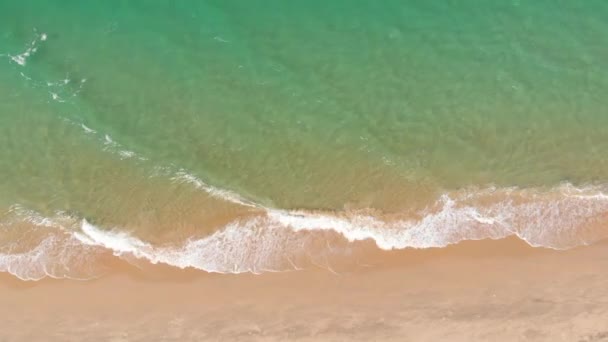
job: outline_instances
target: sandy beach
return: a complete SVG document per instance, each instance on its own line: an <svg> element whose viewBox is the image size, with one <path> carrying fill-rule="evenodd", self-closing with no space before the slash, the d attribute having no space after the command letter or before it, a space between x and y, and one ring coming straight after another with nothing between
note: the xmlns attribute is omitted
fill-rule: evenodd
<svg viewBox="0 0 608 342"><path fill-rule="evenodd" d="M608 252L604 244L564 251L531 248L517 239L498 241L473 241L442 249L383 252L376 255L374 264L365 265L337 274L321 269L258 275L230 275L208 274L196 271L176 271L157 266L137 271L117 265L113 273L92 281L47 280L36 282L22 282L4 275L0 281L0 341L7 341L215 341L353 341L608 341L608 278L604 273L608 266Z"/></svg>
<svg viewBox="0 0 608 342"><path fill-rule="evenodd" d="M0 0L0 342L129 341L315 341L497 342L527 341L608 342L608 9L608 1L535 1L274 0L148 1Z"/></svg>

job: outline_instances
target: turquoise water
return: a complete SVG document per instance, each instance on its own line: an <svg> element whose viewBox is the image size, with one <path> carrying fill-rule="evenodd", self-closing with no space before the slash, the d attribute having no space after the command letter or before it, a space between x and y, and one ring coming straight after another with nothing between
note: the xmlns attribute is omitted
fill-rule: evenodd
<svg viewBox="0 0 608 342"><path fill-rule="evenodd" d="M608 179L608 27L606 1L527 1L491 2L465 1L180 1L93 1L33 1L0 3L0 206L4 243L0 268L24 278L71 276L65 267L74 260L97 260L96 255L114 254L210 271L233 272L285 269L297 261L335 253L321 248L328 239L352 253L353 241L372 239L382 248L437 247L467 239L498 238L514 234L536 246L566 248L604 238L602 218L608 210L604 189ZM25 268L35 250L54 272ZM46 252L65 245L73 246L69 257ZM93 266L85 276L98 273Z"/></svg>

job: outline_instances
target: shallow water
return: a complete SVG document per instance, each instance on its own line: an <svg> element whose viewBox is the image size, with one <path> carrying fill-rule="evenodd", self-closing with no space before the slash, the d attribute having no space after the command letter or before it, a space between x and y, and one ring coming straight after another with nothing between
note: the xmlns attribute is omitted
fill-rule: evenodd
<svg viewBox="0 0 608 342"><path fill-rule="evenodd" d="M285 270L356 254L358 240L372 239L381 249L440 247L466 239L501 238L515 234L533 245L561 249L595 242L608 234L602 224L608 209L608 198L604 195L608 178L608 119L605 94L608 89L608 4L602 1L518 1L479 4L473 1L383 1L284 2L276 1L122 2L32 1L0 4L0 233L0 268L27 280L46 276L82 278L97 275L99 255L113 255L217 272ZM85 271L71 264L87 260Z"/></svg>

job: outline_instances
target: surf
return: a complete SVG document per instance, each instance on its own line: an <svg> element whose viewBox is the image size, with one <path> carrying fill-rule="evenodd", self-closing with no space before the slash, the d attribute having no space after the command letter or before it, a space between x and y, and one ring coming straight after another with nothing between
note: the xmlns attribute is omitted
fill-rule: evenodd
<svg viewBox="0 0 608 342"><path fill-rule="evenodd" d="M23 280L39 280L46 277L57 278L90 279L102 275L101 257L110 255L128 262L135 260L152 264L161 264L180 269L194 269L206 272L231 274L293 271L322 265L330 270L333 258L348 258L365 242L372 242L378 250L389 250L442 248L465 241L516 237L534 247L564 250L595 243L608 237L608 227L604 219L608 213L608 197L605 186L577 187L571 184L562 184L548 189L492 188L463 190L444 194L420 212L383 214L375 210L339 211L316 211L264 208L254 215L247 217L235 217L233 221L209 234L189 237L183 240L154 244L119 227L97 227L85 218L72 216L59 212L53 217L47 217L21 206L13 206L8 216L2 222L2 234L6 233L20 225L26 225L31 228L23 232L19 243L31 244L31 249L14 252L15 248L4 247L0 252L0 270L11 274ZM86 264L90 265L84 273L81 268ZM10 245L10 241L3 241L4 246Z"/></svg>

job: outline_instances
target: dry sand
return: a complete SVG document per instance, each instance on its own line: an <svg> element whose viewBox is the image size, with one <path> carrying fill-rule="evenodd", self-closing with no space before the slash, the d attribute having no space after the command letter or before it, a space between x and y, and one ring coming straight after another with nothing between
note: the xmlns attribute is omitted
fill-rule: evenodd
<svg viewBox="0 0 608 342"><path fill-rule="evenodd" d="M531 248L521 242L510 240L468 242L442 249L387 252L374 255L372 265L337 274L321 269L258 275L211 275L193 271L172 271L160 266L136 272L117 266L115 273L94 281L45 281L25 283L6 276L0 277L0 341L379 341L608 341L608 243L566 251L555 251Z"/></svg>

